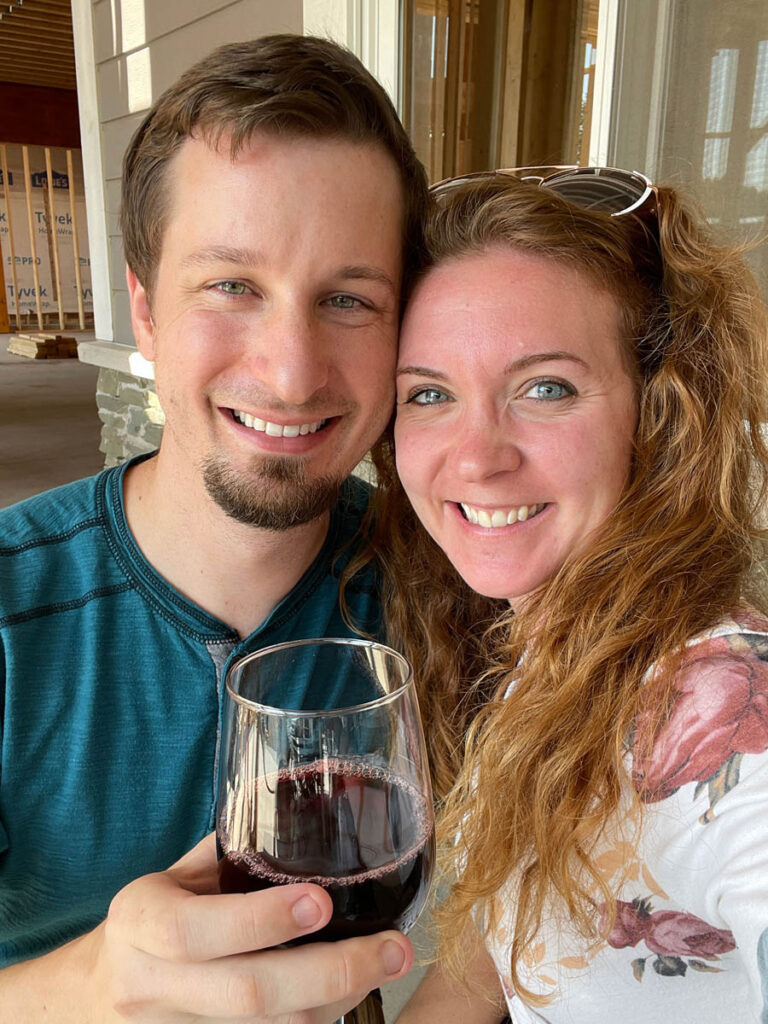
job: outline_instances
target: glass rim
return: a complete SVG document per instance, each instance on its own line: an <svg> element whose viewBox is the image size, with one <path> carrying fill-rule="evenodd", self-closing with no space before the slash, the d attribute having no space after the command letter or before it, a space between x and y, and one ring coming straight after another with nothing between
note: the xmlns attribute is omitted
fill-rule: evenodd
<svg viewBox="0 0 768 1024"><path fill-rule="evenodd" d="M348 714L371 710L388 704L413 685L413 669L408 659L392 648L378 641L359 638L325 637L286 641L265 647L237 658L228 669L225 678L226 691L234 702L241 706L276 717L293 718L318 718L341 714ZM330 708L305 710L281 708L259 702L245 697L235 692L231 684L231 678L236 671L240 670L250 662L282 650L309 646L328 646L365 648L369 649L376 648L390 656L405 669L404 679L394 690L372 700L353 705L342 705Z"/></svg>
<svg viewBox="0 0 768 1024"><path fill-rule="evenodd" d="M542 188L552 188L548 183L561 181L570 174L575 177L584 176L607 182L623 179L641 183L644 189L637 198L627 197L631 202L621 210L607 211L611 217L645 213L657 215L658 190L656 186L647 175L640 171L607 165L550 164L499 168L485 171L469 172L444 179L431 185L429 190L436 198L451 191L451 185L455 188L473 180L492 179L498 176L506 176L515 180L535 182ZM577 208L589 210L594 207L583 206L567 195L562 197Z"/></svg>

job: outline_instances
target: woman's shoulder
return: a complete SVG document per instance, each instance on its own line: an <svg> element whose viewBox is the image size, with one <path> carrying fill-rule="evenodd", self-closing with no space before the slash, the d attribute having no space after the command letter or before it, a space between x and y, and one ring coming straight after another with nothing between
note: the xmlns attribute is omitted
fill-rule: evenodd
<svg viewBox="0 0 768 1024"><path fill-rule="evenodd" d="M748 606L743 606L711 628L704 631L691 639L686 646L686 651L694 654L703 645L711 645L727 654L731 650L735 653L753 653L759 656L768 640L768 616Z"/></svg>
<svg viewBox="0 0 768 1024"><path fill-rule="evenodd" d="M677 662L670 682L671 692L662 714L649 695L637 717L634 730L632 775L635 786L643 802L651 803L667 798L687 784L708 785L712 796L723 796L738 781L741 762L746 755L762 755L768 762L768 618L750 608L739 610L716 626L691 639Z"/></svg>

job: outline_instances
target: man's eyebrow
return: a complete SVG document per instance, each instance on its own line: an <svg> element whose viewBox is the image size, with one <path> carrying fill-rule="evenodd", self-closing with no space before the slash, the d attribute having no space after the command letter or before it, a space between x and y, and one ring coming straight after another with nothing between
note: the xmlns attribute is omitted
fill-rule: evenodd
<svg viewBox="0 0 768 1024"><path fill-rule="evenodd" d="M257 250L226 246L213 246L192 252L181 260L181 267L205 266L217 263L225 263L240 266L259 266L265 262L265 256ZM395 295L397 291L395 283L383 270L375 266L366 264L340 266L331 277L341 280L368 280L382 284Z"/></svg>
<svg viewBox="0 0 768 1024"><path fill-rule="evenodd" d="M540 363L551 361L570 361L589 369L589 364L576 354L563 351L552 351L548 352L538 353L524 356L505 365L503 372L506 376ZM441 381L448 380L447 375L435 369L423 366L413 365L397 368L396 376L409 375L426 377Z"/></svg>
<svg viewBox="0 0 768 1024"><path fill-rule="evenodd" d="M181 260L181 267L204 266L215 263L229 263L241 265L257 265L262 262L263 258L257 251L238 247L220 246L213 246L190 253Z"/></svg>
<svg viewBox="0 0 768 1024"><path fill-rule="evenodd" d="M396 294L398 290L393 280L381 269L375 266L366 264L350 265L339 268L336 276L343 280L369 280L374 282L378 282L384 285L391 291Z"/></svg>

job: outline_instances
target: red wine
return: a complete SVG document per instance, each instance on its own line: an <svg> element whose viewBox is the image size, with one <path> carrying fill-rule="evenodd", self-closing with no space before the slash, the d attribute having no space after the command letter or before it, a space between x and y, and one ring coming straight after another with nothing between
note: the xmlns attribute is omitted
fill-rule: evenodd
<svg viewBox="0 0 768 1024"><path fill-rule="evenodd" d="M391 928L405 931L413 924L425 900L432 872L434 845L431 815L427 814L423 796L406 781L382 769L358 762L331 759L312 763L259 782L255 801L250 805L245 819L258 822L239 850L229 840L221 821L218 836L220 854L219 877L222 892L250 892L293 882L310 881L325 887L333 900L333 914L329 924L303 941L326 941L364 935Z"/></svg>

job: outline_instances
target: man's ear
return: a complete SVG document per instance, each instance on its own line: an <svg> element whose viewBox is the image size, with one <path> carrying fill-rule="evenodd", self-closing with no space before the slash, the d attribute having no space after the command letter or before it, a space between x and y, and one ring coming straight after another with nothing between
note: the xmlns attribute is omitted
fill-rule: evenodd
<svg viewBox="0 0 768 1024"><path fill-rule="evenodd" d="M130 267L126 266L126 277L129 294L133 333L140 353L148 361L153 361L155 357L155 330L150 308L147 292Z"/></svg>

